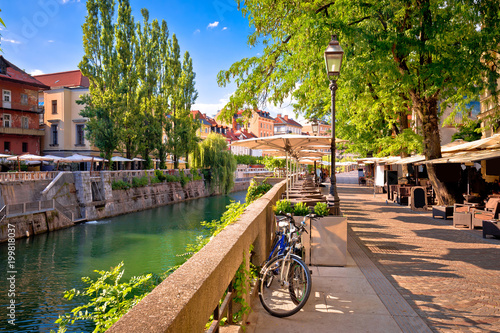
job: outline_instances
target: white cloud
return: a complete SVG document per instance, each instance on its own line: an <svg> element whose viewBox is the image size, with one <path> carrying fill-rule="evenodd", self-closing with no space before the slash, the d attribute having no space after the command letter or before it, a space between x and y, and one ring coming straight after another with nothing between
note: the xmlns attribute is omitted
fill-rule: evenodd
<svg viewBox="0 0 500 333"><path fill-rule="evenodd" d="M80 2L80 0L60 0L61 4L63 4L63 5L72 2L70 3L76 2Z"/></svg>
<svg viewBox="0 0 500 333"><path fill-rule="evenodd" d="M220 24L218 23L220 22L216 21L212 23L210 23L208 24L207 29L209 28L212 29L218 26Z"/></svg>
<svg viewBox="0 0 500 333"><path fill-rule="evenodd" d="M45 73L41 70L37 69L34 70L32 70L30 74L30 75L34 76L37 75L41 75Z"/></svg>
<svg viewBox="0 0 500 333"><path fill-rule="evenodd" d="M199 34L200 33L200 29L196 29L193 33L194 34Z"/></svg>
<svg viewBox="0 0 500 333"><path fill-rule="evenodd" d="M202 113L204 113L211 117L215 116L218 112L220 110L226 105L229 100L229 95L228 95L224 98L219 99L218 103L197 103L192 105L191 110L198 110Z"/></svg>
<svg viewBox="0 0 500 333"><path fill-rule="evenodd" d="M55 42L53 41L55 40L49 40L46 42L51 43Z"/></svg>
<svg viewBox="0 0 500 333"><path fill-rule="evenodd" d="M223 27L222 31L229 29L227 27Z"/></svg>
<svg viewBox="0 0 500 333"><path fill-rule="evenodd" d="M15 44L21 44L21 42L13 39L3 38L2 36L1 41L4 42Z"/></svg>

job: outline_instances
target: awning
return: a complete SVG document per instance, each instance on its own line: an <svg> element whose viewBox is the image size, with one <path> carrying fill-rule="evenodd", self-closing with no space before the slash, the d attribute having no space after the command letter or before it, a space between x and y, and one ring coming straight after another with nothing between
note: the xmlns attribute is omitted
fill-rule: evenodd
<svg viewBox="0 0 500 333"><path fill-rule="evenodd" d="M488 149L490 150L474 151L475 152L466 151L458 152L442 158L419 162L417 164L431 163L432 164L455 163L470 163L478 161L491 159L496 158L500 158L500 149Z"/></svg>
<svg viewBox="0 0 500 333"><path fill-rule="evenodd" d="M500 133L487 138L482 139L470 142L466 142L458 145L446 146L442 147L441 151L442 153L447 152L451 152L468 151L480 149L495 149L500 148Z"/></svg>

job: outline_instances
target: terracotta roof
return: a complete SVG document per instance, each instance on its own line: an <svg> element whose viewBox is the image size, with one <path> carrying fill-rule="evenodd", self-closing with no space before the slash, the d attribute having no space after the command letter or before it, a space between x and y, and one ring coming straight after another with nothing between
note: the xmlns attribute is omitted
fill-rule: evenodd
<svg viewBox="0 0 500 333"><path fill-rule="evenodd" d="M246 139L257 138L257 136L251 132L247 132L249 131L242 129L244 130L239 130L235 132L235 135L240 139Z"/></svg>
<svg viewBox="0 0 500 333"><path fill-rule="evenodd" d="M87 77L83 76L80 70L73 70L69 71L54 73L40 75L34 76L39 80L53 89L65 87L70 88L76 88L80 87L87 88L89 87L89 81Z"/></svg>
<svg viewBox="0 0 500 333"><path fill-rule="evenodd" d="M280 124L287 124L293 126L302 128L303 126L291 118L288 118L288 120L283 117L282 118L279 114L275 119L275 123L279 125Z"/></svg>
<svg viewBox="0 0 500 333"><path fill-rule="evenodd" d="M233 131L229 130L227 130L225 136L226 138L232 140L230 141L235 141L239 140L239 139Z"/></svg>
<svg viewBox="0 0 500 333"><path fill-rule="evenodd" d="M5 73L0 72L0 78L6 80L15 82L29 85L44 89L49 89L49 87L32 76L28 74L10 62L1 55L0 56L0 67L5 68Z"/></svg>

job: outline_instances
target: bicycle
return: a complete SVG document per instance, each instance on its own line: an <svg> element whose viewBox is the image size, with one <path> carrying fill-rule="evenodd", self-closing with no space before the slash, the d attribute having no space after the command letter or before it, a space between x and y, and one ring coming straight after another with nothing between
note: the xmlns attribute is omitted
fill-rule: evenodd
<svg viewBox="0 0 500 333"><path fill-rule="evenodd" d="M300 236L305 230L305 218L298 227L290 215L286 215L283 219L279 220L278 223L280 230L275 239L275 243L267 261L261 269L259 283L259 298L264 308L272 315L278 317L285 317L290 316L296 313L304 306L307 301L311 291L311 275L307 266L299 256L293 252L301 249ZM314 215L308 215L309 218L314 217Z"/></svg>

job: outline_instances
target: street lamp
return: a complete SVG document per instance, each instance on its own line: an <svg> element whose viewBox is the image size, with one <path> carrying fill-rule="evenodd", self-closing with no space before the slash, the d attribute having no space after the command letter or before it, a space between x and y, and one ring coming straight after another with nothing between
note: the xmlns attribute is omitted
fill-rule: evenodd
<svg viewBox="0 0 500 333"><path fill-rule="evenodd" d="M319 124L317 120L317 118L316 120L315 118L311 120L311 125L312 131L314 136L317 136L319 131Z"/></svg>
<svg viewBox="0 0 500 333"><path fill-rule="evenodd" d="M344 52L339 43L336 35L332 35L331 39L324 53L327 73L330 80L331 100L331 110L332 114L331 125L331 132L332 136L331 145L331 169L330 178L331 182L330 187L330 192L327 199L329 206L333 206L333 215L340 215L340 210L339 199L336 186L335 161L335 148L336 150L335 141L335 96L337 88L337 84L336 82L340 74L342 59Z"/></svg>

